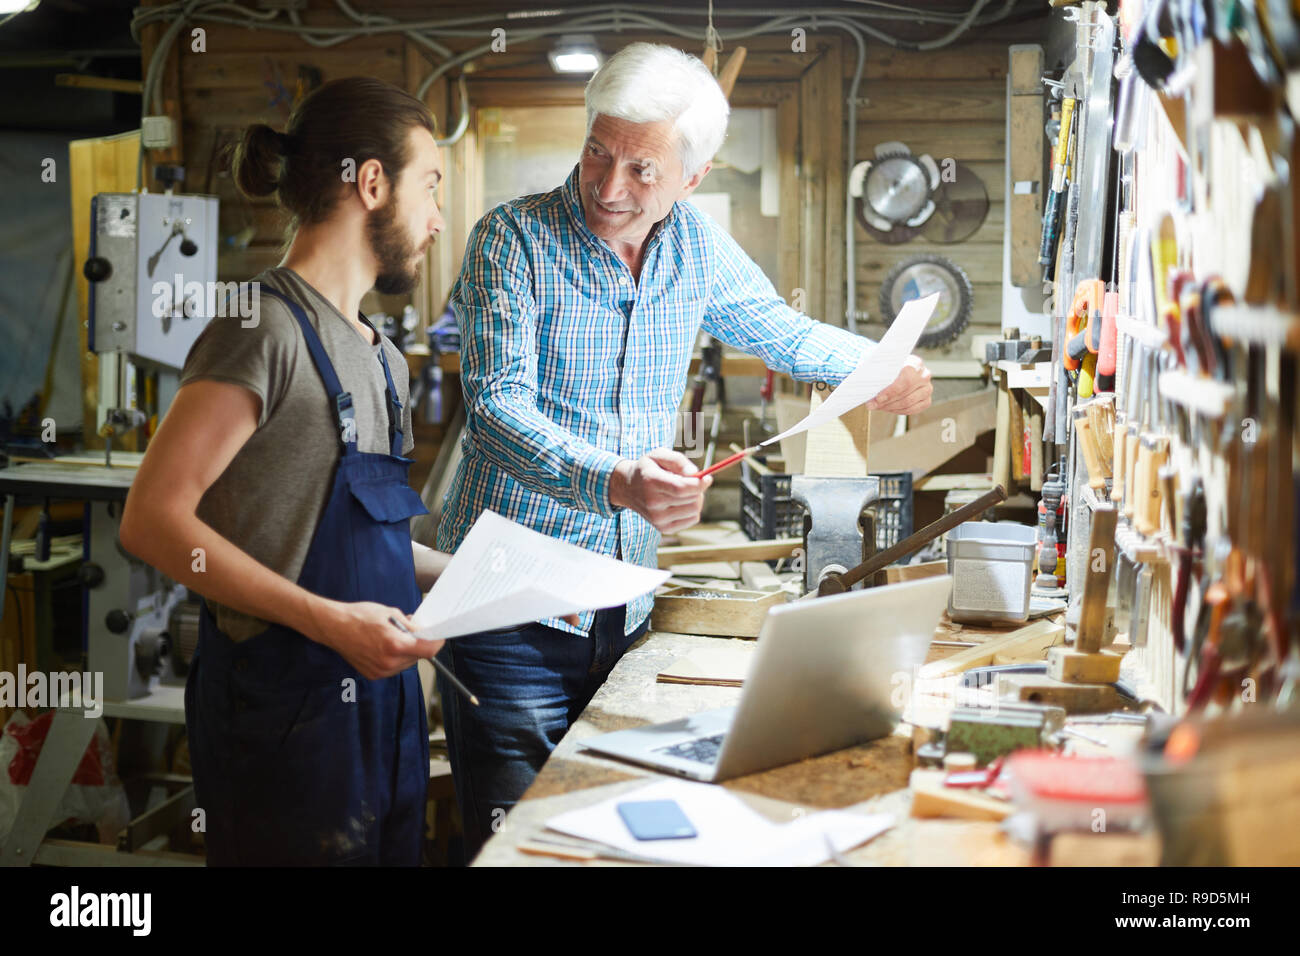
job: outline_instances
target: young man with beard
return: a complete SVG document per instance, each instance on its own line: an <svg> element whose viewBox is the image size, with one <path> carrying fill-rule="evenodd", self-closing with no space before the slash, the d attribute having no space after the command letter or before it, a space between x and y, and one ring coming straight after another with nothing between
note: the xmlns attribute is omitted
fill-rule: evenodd
<svg viewBox="0 0 1300 956"><path fill-rule="evenodd" d="M407 367L401 352L370 325L358 308L367 290L399 295L415 287L422 255L443 225L434 195L442 175L432 116L421 102L389 84L358 76L326 83L297 105L283 134L259 123L247 128L232 160L233 178L246 197L274 195L292 217L292 240L284 262L258 276L260 307L253 319L213 318L188 355L176 398L146 453L126 505L120 532L122 546L203 596L199 649L186 686L186 717L198 806L204 810L209 864L336 864L418 864L429 769L425 713L415 662L435 655L443 642L418 640L399 629L445 565L446 555L411 542L408 520L426 510L407 482L411 436Z"/></svg>

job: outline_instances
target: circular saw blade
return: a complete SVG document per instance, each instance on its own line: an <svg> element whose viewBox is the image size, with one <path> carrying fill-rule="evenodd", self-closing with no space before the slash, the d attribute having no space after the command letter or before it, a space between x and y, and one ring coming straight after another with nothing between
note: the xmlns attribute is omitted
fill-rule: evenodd
<svg viewBox="0 0 1300 956"><path fill-rule="evenodd" d="M986 188L977 175L961 163L956 163L955 168L955 180L951 182L941 180L939 188L933 193L936 210L918 231L928 239L940 243L959 243L971 237L982 225L988 214L989 200Z"/></svg>

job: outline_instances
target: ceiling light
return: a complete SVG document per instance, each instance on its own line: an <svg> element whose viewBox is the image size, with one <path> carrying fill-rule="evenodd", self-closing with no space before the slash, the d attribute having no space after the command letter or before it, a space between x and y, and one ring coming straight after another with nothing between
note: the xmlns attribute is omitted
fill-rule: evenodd
<svg viewBox="0 0 1300 956"><path fill-rule="evenodd" d="M24 12L34 10L37 6L40 0L0 0L0 14Z"/></svg>
<svg viewBox="0 0 1300 956"><path fill-rule="evenodd" d="M592 35L564 35L548 53L548 59L554 71L558 73L578 73L589 74L595 72L603 62L603 58Z"/></svg>

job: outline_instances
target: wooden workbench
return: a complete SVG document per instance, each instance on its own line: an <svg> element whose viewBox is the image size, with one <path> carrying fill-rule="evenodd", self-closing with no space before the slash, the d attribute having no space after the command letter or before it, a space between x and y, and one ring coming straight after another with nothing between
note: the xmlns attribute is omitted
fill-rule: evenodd
<svg viewBox="0 0 1300 956"><path fill-rule="evenodd" d="M547 820L559 813L592 804L665 775L579 750L579 741L599 734L677 718L700 711L736 704L742 691L737 688L656 683L656 675L678 658L697 648L716 648L722 642L752 654L753 641L651 632L636 643L616 666L605 683L557 747L526 794L473 862L477 866L538 865L593 865L522 853L516 847L541 833ZM731 780L723 784L775 821L818 809L851 807L867 812L891 812L898 819L894 828L845 856L850 862L886 865L1020 865L1028 862L1027 852L1005 840L997 823L911 819L907 780L912 767L910 736L903 726L892 736L793 764ZM941 625L939 637L951 638L948 626Z"/></svg>

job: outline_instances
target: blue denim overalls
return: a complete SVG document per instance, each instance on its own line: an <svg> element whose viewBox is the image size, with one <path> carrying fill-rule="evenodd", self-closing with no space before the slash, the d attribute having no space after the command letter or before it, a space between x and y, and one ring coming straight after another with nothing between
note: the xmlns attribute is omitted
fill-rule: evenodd
<svg viewBox="0 0 1300 956"><path fill-rule="evenodd" d="M380 681L365 679L332 649L277 624L240 643L223 635L205 603L201 615L199 648L186 684L186 716L198 807L204 811L209 865L419 865L428 779L428 747L425 709L416 667ZM411 460L402 456L401 408L382 346L379 354L386 380L391 454L359 453L351 396L344 392L314 328L298 304L263 285L261 291L282 300L296 318L339 423L342 450L330 493L297 582L310 592L343 602L372 601L413 613L421 599L415 576L408 519L427 510L406 479Z"/></svg>

